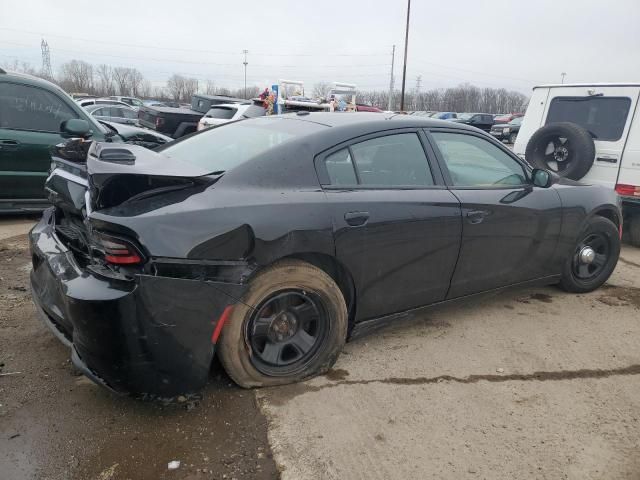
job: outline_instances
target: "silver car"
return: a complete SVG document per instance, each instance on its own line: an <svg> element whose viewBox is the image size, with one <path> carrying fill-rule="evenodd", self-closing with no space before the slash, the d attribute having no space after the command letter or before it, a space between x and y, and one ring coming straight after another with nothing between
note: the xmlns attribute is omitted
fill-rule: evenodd
<svg viewBox="0 0 640 480"><path fill-rule="evenodd" d="M138 112L132 108L121 105L88 105L85 109L88 113L97 119L116 123L136 125L138 124Z"/></svg>

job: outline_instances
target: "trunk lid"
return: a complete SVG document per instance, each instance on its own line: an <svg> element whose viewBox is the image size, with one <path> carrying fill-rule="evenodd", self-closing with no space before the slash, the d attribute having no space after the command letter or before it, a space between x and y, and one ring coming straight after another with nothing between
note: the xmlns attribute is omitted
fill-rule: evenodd
<svg viewBox="0 0 640 480"><path fill-rule="evenodd" d="M59 240L73 252L81 265L92 263L94 259L90 217L93 211L114 207L145 198L179 190L194 188L202 189L215 182L219 177L210 175L208 171L196 165L170 158L140 146L89 142L70 141L77 143L71 149L68 142L55 148L52 158L52 170L44 186L51 202L55 206L54 225ZM86 155L83 160L83 153L86 149Z"/></svg>

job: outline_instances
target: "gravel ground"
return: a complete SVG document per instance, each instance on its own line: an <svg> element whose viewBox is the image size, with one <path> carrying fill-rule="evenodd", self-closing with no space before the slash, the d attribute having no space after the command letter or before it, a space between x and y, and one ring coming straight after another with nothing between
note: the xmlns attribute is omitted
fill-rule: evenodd
<svg viewBox="0 0 640 480"><path fill-rule="evenodd" d="M69 361L69 351L38 321L26 289L29 265L25 236L0 239L0 374L0 434L0 478L12 479L254 479L311 479L502 478L639 479L640 467L640 249L625 247L615 274L603 289L588 295L568 295L552 287L503 293L462 305L440 308L349 344L330 374L297 385L252 391L235 388L217 365L212 368L211 382L198 402L166 406L116 397L77 374ZM167 462L180 459L180 468L168 471Z"/></svg>

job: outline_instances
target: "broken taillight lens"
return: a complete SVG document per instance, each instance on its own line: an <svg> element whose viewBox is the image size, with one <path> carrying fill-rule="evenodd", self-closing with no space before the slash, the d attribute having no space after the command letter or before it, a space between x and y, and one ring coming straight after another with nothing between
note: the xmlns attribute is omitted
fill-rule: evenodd
<svg viewBox="0 0 640 480"><path fill-rule="evenodd" d="M625 184L617 184L615 188L616 192L621 196L640 197L640 186L629 185Z"/></svg>
<svg viewBox="0 0 640 480"><path fill-rule="evenodd" d="M98 233L96 239L99 245L104 252L104 259L111 264L122 265L132 265L142 263L142 257L131 243L121 239Z"/></svg>

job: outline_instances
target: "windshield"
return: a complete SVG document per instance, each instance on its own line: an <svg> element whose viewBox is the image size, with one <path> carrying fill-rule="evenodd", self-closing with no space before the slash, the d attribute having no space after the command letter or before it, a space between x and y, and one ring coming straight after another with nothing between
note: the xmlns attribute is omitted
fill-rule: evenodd
<svg viewBox="0 0 640 480"><path fill-rule="evenodd" d="M221 173L231 169L270 149L297 138L317 132L328 127L316 123L280 118L266 118L262 117L235 123L231 123L207 130L195 135L171 144L162 150L163 154L171 158L176 158L202 167L213 173Z"/></svg>
<svg viewBox="0 0 640 480"><path fill-rule="evenodd" d="M468 120L472 118L474 114L472 113L462 113L457 115L457 118L460 119L464 120Z"/></svg>
<svg viewBox="0 0 640 480"><path fill-rule="evenodd" d="M520 125L522 123L523 117L516 117L509 123L512 125Z"/></svg>

